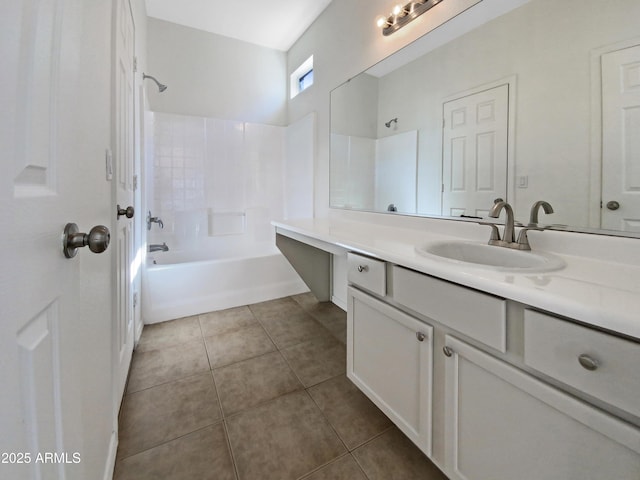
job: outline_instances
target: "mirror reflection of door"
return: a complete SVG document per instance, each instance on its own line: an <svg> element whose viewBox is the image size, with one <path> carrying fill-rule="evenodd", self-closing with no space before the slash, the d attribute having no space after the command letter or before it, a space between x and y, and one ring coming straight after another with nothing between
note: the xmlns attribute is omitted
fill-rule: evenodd
<svg viewBox="0 0 640 480"><path fill-rule="evenodd" d="M468 216L483 217L487 215L496 197L507 198L504 179L507 178L509 85L506 84L465 96L443 103L443 149L442 216Z"/></svg>
<svg viewBox="0 0 640 480"><path fill-rule="evenodd" d="M640 44L636 46L615 51L602 56L603 145L602 174L602 228L632 232L640 232Z"/></svg>

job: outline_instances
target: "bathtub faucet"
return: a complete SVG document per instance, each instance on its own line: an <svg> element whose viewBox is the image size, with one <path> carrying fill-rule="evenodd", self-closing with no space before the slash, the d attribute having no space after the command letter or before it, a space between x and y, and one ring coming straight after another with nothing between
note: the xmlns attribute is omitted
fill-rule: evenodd
<svg viewBox="0 0 640 480"><path fill-rule="evenodd" d="M169 247L166 244L166 242L163 242L163 244L150 244L148 247L148 251L151 252L156 252L161 251L165 252L169 251Z"/></svg>
<svg viewBox="0 0 640 480"><path fill-rule="evenodd" d="M151 212L149 211L148 210L147 221L147 229L151 231L151 224L153 223L157 223L161 229L164 227L163 221L158 217L155 217L151 216Z"/></svg>

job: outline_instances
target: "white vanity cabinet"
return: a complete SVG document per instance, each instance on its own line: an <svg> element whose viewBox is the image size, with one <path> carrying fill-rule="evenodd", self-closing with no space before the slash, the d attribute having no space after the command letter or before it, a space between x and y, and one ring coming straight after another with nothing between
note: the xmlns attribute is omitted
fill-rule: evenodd
<svg viewBox="0 0 640 480"><path fill-rule="evenodd" d="M638 480L640 476L640 430L576 398L548 385L528 374L451 336L446 336L446 349L450 356L446 362L445 400L446 472L451 480L517 480L566 479L595 480L609 479L624 480Z"/></svg>
<svg viewBox="0 0 640 480"><path fill-rule="evenodd" d="M433 327L406 314L363 291L349 287L348 292L347 348L347 376L420 448L429 456L431 451L431 436ZM366 278L366 286L380 285L379 279ZM379 271L371 268L367 272L384 276L384 269Z"/></svg>
<svg viewBox="0 0 640 480"><path fill-rule="evenodd" d="M349 378L379 406L405 434L441 467L451 480L603 480L640 480L640 428L600 408L604 404L633 416L638 416L640 378L637 373L640 360L640 344L588 328L521 305L508 307L505 299L366 256L349 254L348 325L347 367ZM432 438L432 419L444 424ZM434 391L442 395L443 401L432 403ZM445 362L434 362L433 354L442 355ZM584 399L603 403L598 408ZM434 353L434 342L441 346Z"/></svg>
<svg viewBox="0 0 640 480"><path fill-rule="evenodd" d="M416 254L416 247L431 239L431 232L376 225L317 221L297 224L292 234L302 241L308 233L312 245L327 242L346 250L347 304L347 376L452 480L640 480L640 331L635 313L639 311L638 266L571 256L562 272L543 274L503 273L434 260ZM434 230L433 241L440 241L438 228Z"/></svg>

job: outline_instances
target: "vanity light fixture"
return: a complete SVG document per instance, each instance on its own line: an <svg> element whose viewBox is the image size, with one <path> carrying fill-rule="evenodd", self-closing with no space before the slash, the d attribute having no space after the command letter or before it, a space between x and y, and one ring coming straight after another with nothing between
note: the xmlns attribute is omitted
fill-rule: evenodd
<svg viewBox="0 0 640 480"><path fill-rule="evenodd" d="M390 35L412 21L416 18L444 0L414 0L403 6L399 4L394 7L391 14L386 17L382 16L378 17L377 22L378 27L382 28L382 32L384 36Z"/></svg>

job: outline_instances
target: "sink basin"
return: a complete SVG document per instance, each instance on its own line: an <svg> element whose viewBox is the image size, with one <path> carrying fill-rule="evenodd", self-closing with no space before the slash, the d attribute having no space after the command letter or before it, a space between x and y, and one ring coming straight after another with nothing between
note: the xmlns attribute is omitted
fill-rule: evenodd
<svg viewBox="0 0 640 480"><path fill-rule="evenodd" d="M504 271L528 273L552 271L563 268L565 264L561 258L547 253L524 251L479 243L459 241L451 241L449 242L434 242L416 248L417 253L429 257L462 264L470 264L474 266L499 271Z"/></svg>

